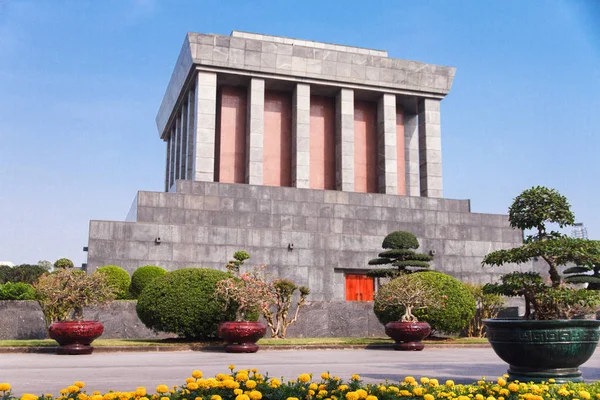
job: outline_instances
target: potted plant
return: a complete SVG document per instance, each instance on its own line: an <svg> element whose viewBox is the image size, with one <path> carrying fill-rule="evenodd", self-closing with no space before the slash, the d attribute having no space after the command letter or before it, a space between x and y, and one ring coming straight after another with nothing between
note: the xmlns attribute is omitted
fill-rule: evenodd
<svg viewBox="0 0 600 400"><path fill-rule="evenodd" d="M578 367L591 357L598 343L600 320L576 318L595 311L600 304L600 295L597 291L574 288L564 281L558 267L574 264L590 271L600 262L600 241L571 238L557 231L548 231L548 224L555 224L562 228L574 224L574 217L567 199L555 190L542 187L534 187L525 191L515 198L509 210L509 220L512 227L530 231L521 247L494 251L485 257L481 264L499 266L507 264L519 265L535 258L543 260L548 266L548 284L538 273L517 271L501 276L501 282L486 285L484 291L509 296L523 296L525 303L525 313L522 319L505 320L489 319L484 322L488 332L488 338L497 355L508 363L510 379L524 381L543 381L552 378L558 382L573 381L583 381Z"/></svg>
<svg viewBox="0 0 600 400"><path fill-rule="evenodd" d="M227 341L226 351L233 353L255 353L260 347L255 343L265 335L267 327L264 323L257 321L261 313L268 308L274 301L274 289L272 284L267 281L264 275L265 266L252 268L249 272L241 273L240 268L244 261L249 258L248 252L241 251L234 253L234 260L227 265L227 270L234 275L217 283L215 293L218 298L224 299L227 307L234 307L236 311L236 320L221 323L217 329L218 336Z"/></svg>
<svg viewBox="0 0 600 400"><path fill-rule="evenodd" d="M406 274L396 278L381 287L375 297L374 304L376 311L384 311L388 308L402 308L404 313L399 321L390 322L385 325L385 333L395 341L394 350L421 350L425 347L421 341L431 333L431 326L426 322L420 322L412 312L416 309L432 307L438 307L442 304L436 304L438 297L432 288L428 287L421 281L417 274Z"/></svg>
<svg viewBox="0 0 600 400"><path fill-rule="evenodd" d="M57 354L90 354L94 351L90 343L103 333L103 325L98 321L85 321L83 314L84 307L104 304L114 299L115 295L113 288L107 284L104 275L96 273L89 275L84 271L75 270L69 259L59 259L54 266L57 271L42 275L34 285L38 302L42 309L44 315L49 337L58 342Z"/></svg>

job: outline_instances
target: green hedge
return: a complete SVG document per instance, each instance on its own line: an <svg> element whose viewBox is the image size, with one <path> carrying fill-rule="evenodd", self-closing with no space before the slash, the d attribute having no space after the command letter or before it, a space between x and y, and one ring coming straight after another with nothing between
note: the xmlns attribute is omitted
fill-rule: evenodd
<svg viewBox="0 0 600 400"><path fill-rule="evenodd" d="M18 282L8 282L0 286L0 300L36 300L36 294L34 289L32 285L26 283Z"/></svg>
<svg viewBox="0 0 600 400"><path fill-rule="evenodd" d="M409 279L415 279L434 289L438 297L437 301L445 307L413 310L413 314L421 321L429 322L433 330L446 333L457 333L464 329L475 315L476 305L474 297L466 285L459 280L451 276L435 271L425 271L414 273L409 275ZM385 325L387 322L399 321L405 310L401 307L395 308L387 308L381 312L378 299L375 295L374 304L374 312L381 323Z"/></svg>
<svg viewBox="0 0 600 400"><path fill-rule="evenodd" d="M214 293L217 282L231 276L230 274L216 270L200 268L187 268L166 273L163 277L158 278L149 283L139 297L136 309L139 318L145 325L153 330L174 333L184 338L195 340L215 338L218 325L225 321L231 321L235 319L235 310L226 310L224 302L217 299Z"/></svg>
<svg viewBox="0 0 600 400"><path fill-rule="evenodd" d="M134 298L138 298L146 286L155 279L161 277L165 275L167 271L163 268L156 266L149 265L138 268L134 271L131 278L131 283L130 292Z"/></svg>
<svg viewBox="0 0 600 400"><path fill-rule="evenodd" d="M109 266L104 266L97 269L96 272L102 274L106 277L107 283L115 289L116 299L121 300L126 299L130 299L131 297L129 290L131 283L131 279L128 272L122 268L118 266L112 265L107 265Z"/></svg>

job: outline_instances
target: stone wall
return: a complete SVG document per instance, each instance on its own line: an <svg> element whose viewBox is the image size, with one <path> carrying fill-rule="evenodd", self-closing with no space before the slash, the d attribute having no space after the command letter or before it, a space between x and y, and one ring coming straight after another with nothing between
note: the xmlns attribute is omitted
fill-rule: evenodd
<svg viewBox="0 0 600 400"><path fill-rule="evenodd" d="M384 235L397 230L406 230L418 236L422 252L435 252L432 268L476 284L488 282L515 268L530 269L530 265L482 268L481 259L490 251L518 246L522 243L521 231L509 228L507 215L478 214L469 212L469 200L459 200L377 194L187 181L179 180L176 185L176 192L139 192L131 214L137 216L137 222L91 221L88 248L88 270L93 271L101 265L119 265L131 273L140 266L152 264L171 270L188 267L204 267L221 270L236 250L245 249L251 254L250 265L266 264L273 275L290 279L311 289L310 301L330 301L345 300L345 273L369 270L368 261L378 255Z"/></svg>
<svg viewBox="0 0 600 400"><path fill-rule="evenodd" d="M385 337L383 327L377 320L372 310L372 302L307 302L306 306L301 310L299 320L289 327L287 337ZM116 338L138 339L172 337L172 334L157 333L145 327L137 316L134 301L116 301L102 309L89 309L84 312L87 319L101 321L104 326L103 339ZM43 339L47 337L42 313L37 303L33 301L0 301L0 340L23 339Z"/></svg>

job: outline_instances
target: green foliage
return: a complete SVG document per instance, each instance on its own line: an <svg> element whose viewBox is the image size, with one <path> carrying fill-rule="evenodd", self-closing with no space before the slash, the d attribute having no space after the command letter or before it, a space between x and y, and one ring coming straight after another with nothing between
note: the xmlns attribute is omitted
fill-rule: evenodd
<svg viewBox="0 0 600 400"><path fill-rule="evenodd" d="M393 269L375 269L368 272L367 275L375 277L393 277L398 276L404 273L408 273L430 268L428 261L432 261L432 256L425 254L420 254L410 249L417 249L419 245L417 238L412 233L403 231L396 231L387 235L383 241L382 246L386 251L379 253L378 258L369 261L369 265L390 265L397 268Z"/></svg>
<svg viewBox="0 0 600 400"><path fill-rule="evenodd" d="M235 252L233 256L233 260L230 260L226 266L227 270L232 273L235 274L235 273L239 273L240 269L240 268L244 263L246 260L250 258L250 254L248 252L241 250Z"/></svg>
<svg viewBox="0 0 600 400"><path fill-rule="evenodd" d="M73 262L69 259L65 258L60 258L62 259L58 259L54 264L54 268L57 269L69 269L74 268L74 266Z"/></svg>
<svg viewBox="0 0 600 400"><path fill-rule="evenodd" d="M524 296L526 308L525 318L530 319L542 320L569 319L577 315L595 312L600 304L600 292L564 287L551 287L545 284L539 274L534 272L515 272L501 276L501 283L484 285L484 293L497 294L507 296Z"/></svg>
<svg viewBox="0 0 600 400"><path fill-rule="evenodd" d="M433 307L438 307L442 304L436 297L436 293L433 288L426 285L418 274L405 274L392 280L381 287L377 293L374 300L374 308L376 312L382 313L389 309L393 311L399 308L403 309L404 312L399 320L403 322L417 322L418 320L412 311Z"/></svg>
<svg viewBox="0 0 600 400"><path fill-rule="evenodd" d="M382 243L382 248L387 249L417 249L419 246L418 240L416 238L412 233L404 231L396 231L391 233L386 236Z"/></svg>
<svg viewBox="0 0 600 400"><path fill-rule="evenodd" d="M540 257L547 262L552 286L556 288L560 286L562 279L556 267L573 263L592 269L595 264L600 264L600 241L595 241L570 238L555 231L547 232L546 223L555 223L562 227L574 224L574 216L570 209L570 205L565 197L559 194L556 190L538 186L524 191L515 198L509 209L509 220L512 227L522 229L535 229L534 234L528 236L521 247L496 251L489 254L484 258L482 264L501 266L507 263L522 264L535 257Z"/></svg>
<svg viewBox="0 0 600 400"><path fill-rule="evenodd" d="M218 299L215 294L215 289L217 282L232 276L230 274L216 270L200 268L187 268L170 272L150 282L141 293L138 300L136 310L141 321L148 327L156 331L171 332L187 339L204 339L216 337L217 328L220 323L226 321L233 321L235 317L235 310L224 310L224 301Z"/></svg>
<svg viewBox="0 0 600 400"><path fill-rule="evenodd" d="M128 272L122 268L118 266L112 265L107 265L109 266L104 266L97 269L96 272L104 275L106 279L107 284L114 288L115 294L117 299L121 300L130 298L129 290L131 283L131 279Z"/></svg>
<svg viewBox="0 0 600 400"><path fill-rule="evenodd" d="M434 330L449 333L460 332L469 322L473 318L476 308L475 299L467 287L462 282L457 279L445 274L433 271L422 271L411 275L411 279L416 279L426 286L432 289L435 294L433 300L437 303L444 306L437 308L431 308L415 310L414 314L418 319L429 323ZM377 317L382 324L400 320L405 311L404 307L389 307L383 310L380 304L375 299L374 306L374 310Z"/></svg>
<svg viewBox="0 0 600 400"><path fill-rule="evenodd" d="M3 266L0 267L0 283L13 282L21 282L29 284L33 284L40 276L49 271L42 266L36 265L23 264L18 266L13 267Z"/></svg>
<svg viewBox="0 0 600 400"><path fill-rule="evenodd" d="M509 219L512 227L524 230L531 229L538 229L537 236L542 237L546 235L546 223L555 223L561 227L572 225L575 219L567 199L554 189L538 186L524 191L514 199L512 204L509 209Z"/></svg>
<svg viewBox="0 0 600 400"><path fill-rule="evenodd" d="M498 314L501 308L505 304L505 300L502 295L494 293L488 293L484 291L484 285L465 283L466 286L474 296L476 303L476 312L473 318L466 327L465 332L466 336L471 337L484 337L486 333L483 320L495 318Z"/></svg>
<svg viewBox="0 0 600 400"><path fill-rule="evenodd" d="M139 268L134 271L131 277L131 281L130 292L134 298L138 298L141 293L146 286L155 279L163 276L168 272L163 268L156 266L148 265Z"/></svg>
<svg viewBox="0 0 600 400"><path fill-rule="evenodd" d="M0 300L35 300L36 296L35 291L32 285L26 283L18 282L8 282L0 286Z"/></svg>

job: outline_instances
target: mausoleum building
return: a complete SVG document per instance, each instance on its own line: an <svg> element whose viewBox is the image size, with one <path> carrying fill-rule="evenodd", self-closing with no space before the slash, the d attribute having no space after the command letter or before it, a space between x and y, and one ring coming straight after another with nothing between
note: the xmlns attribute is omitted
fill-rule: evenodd
<svg viewBox="0 0 600 400"><path fill-rule="evenodd" d="M88 270L113 263L131 271L150 263L170 270L187 267L223 268L236 250L248 250L253 264L266 264L274 275L289 278L312 289L310 301L338 301L370 300L374 282L365 275L369 260L377 256L384 236L397 229L413 232L421 243L420 251L434 254L432 268L472 282L487 282L515 266L482 269L480 260L490 251L521 245L523 232L511 229L506 215L471 213L469 200L443 199L440 104L451 88L456 68L392 58L384 51L234 31L228 36L188 32L156 119L159 136L166 144L164 192L139 191L125 221L90 221Z"/></svg>

